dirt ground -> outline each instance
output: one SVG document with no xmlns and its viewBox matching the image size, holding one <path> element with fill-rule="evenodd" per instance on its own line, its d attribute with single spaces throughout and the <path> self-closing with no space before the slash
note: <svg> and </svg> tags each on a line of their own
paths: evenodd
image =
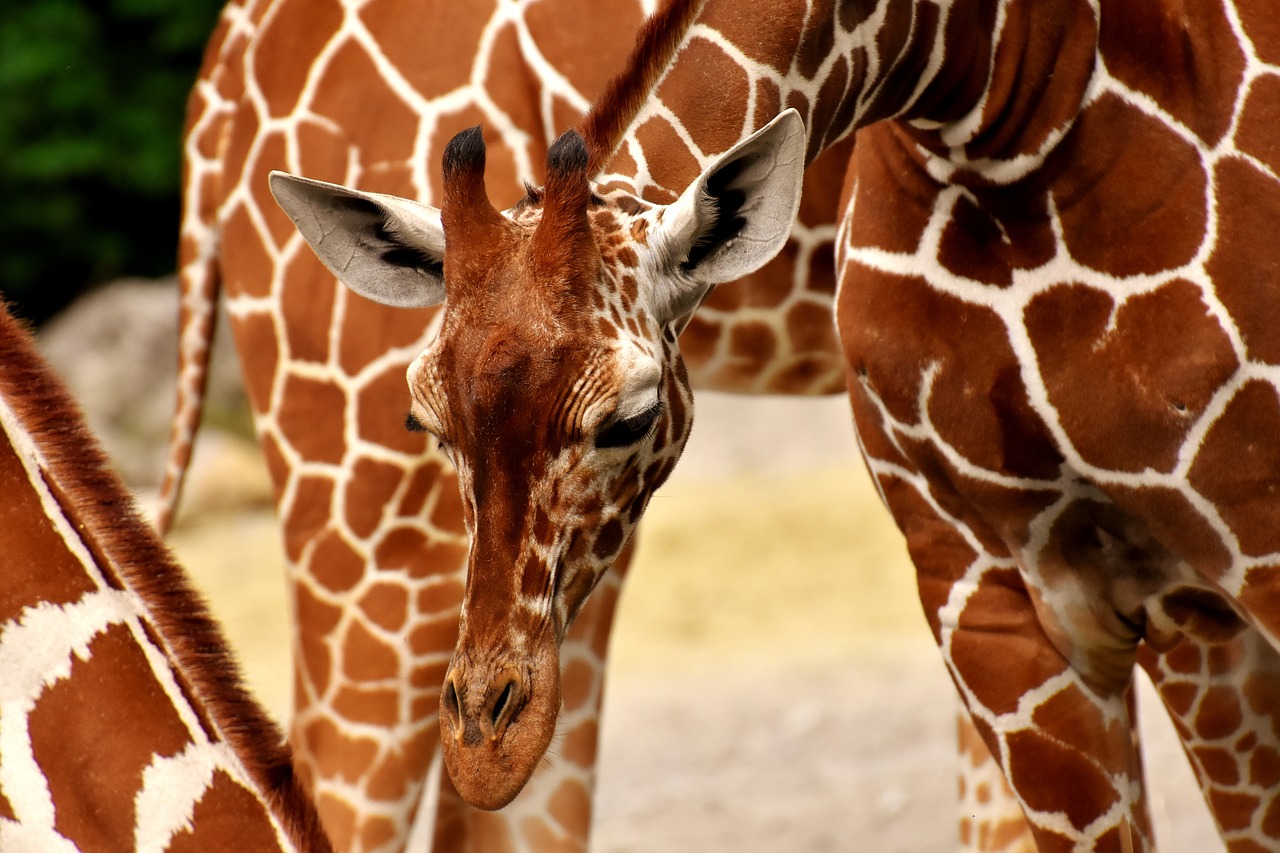
<svg viewBox="0 0 1280 853">
<path fill-rule="evenodd" d="M 941 851 L 957 849 L 954 729 L 956 699 L 915 600 L 914 577 L 901 541 L 858 462 L 843 401 L 748 400 L 700 394 L 693 442 L 671 482 L 655 497 L 642 528 L 638 558 L 621 599 L 607 694 L 593 850 L 609 853 L 660 851 Z M 285 711 L 290 680 L 280 563 L 273 518 L 261 511 L 224 513 L 182 531 L 174 543 L 238 648 L 251 685 L 277 715 Z M 1221 850 L 1186 764 L 1148 690 L 1142 707 L 1160 850 L 1199 853 Z"/>
</svg>

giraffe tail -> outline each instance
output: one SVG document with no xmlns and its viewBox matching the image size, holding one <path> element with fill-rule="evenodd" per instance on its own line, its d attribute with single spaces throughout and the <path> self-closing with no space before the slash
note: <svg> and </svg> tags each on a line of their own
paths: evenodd
<svg viewBox="0 0 1280 853">
<path fill-rule="evenodd" d="M 154 525 L 161 536 L 165 535 L 172 526 L 191 459 L 195 438 L 202 418 L 211 349 L 217 318 L 217 308 L 221 279 L 213 233 L 207 232 L 210 238 L 180 270 L 180 282 L 178 366 L 175 408 L 167 446 L 164 474 L 154 514 Z"/>
</svg>

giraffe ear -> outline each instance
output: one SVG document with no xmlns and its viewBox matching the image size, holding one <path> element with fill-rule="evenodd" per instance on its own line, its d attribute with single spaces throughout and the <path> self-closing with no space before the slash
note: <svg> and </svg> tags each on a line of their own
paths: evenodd
<svg viewBox="0 0 1280 853">
<path fill-rule="evenodd" d="M 799 206 L 806 156 L 806 131 L 798 112 L 789 108 L 762 128 L 714 160 L 675 202 L 666 208 L 658 233 L 658 244 L 666 269 L 680 274 L 663 277 L 673 289 L 668 297 L 666 316 L 674 321 L 695 309 L 711 286 L 737 279 L 754 272 L 773 258 L 784 247 Z"/>
<path fill-rule="evenodd" d="M 351 290 L 376 302 L 396 307 L 423 307 L 442 303 L 445 297 L 443 266 L 445 245 L 440 211 L 404 198 L 361 191 L 275 171 L 268 177 L 273 195 L 325 266 Z"/>
</svg>

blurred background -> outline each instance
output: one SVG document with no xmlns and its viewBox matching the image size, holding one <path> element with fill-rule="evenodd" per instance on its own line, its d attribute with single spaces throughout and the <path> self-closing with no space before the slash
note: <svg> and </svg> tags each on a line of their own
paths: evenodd
<svg viewBox="0 0 1280 853">
<path fill-rule="evenodd" d="M 159 277 L 171 274 L 175 265 L 178 228 L 181 133 L 187 96 L 199 69 L 204 47 L 221 7 L 221 0 L 40 0 L 34 3 L 10 2 L 0 5 L 0 200 L 0 291 L 18 314 L 39 325 L 81 293 L 123 276 Z"/>
</svg>

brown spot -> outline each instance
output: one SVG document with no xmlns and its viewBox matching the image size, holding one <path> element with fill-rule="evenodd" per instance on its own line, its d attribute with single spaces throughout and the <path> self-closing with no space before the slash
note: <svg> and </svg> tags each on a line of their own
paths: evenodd
<svg viewBox="0 0 1280 853">
<path fill-rule="evenodd" d="M 1280 837 L 1280 800 L 1272 791 L 1271 796 L 1262 820 L 1261 827 L 1262 831 L 1268 839 L 1272 839 Z"/>
<path fill-rule="evenodd" d="M 346 630 L 346 636 L 342 644 L 343 675 L 355 682 L 388 680 L 398 678 L 400 671 L 400 657 L 384 640 L 373 635 L 370 630 L 358 621 L 352 620 Z"/>
<path fill-rule="evenodd" d="M 402 722 L 400 712 L 401 696 L 400 691 L 392 688 L 364 687 L 357 685 L 343 684 L 338 689 L 333 699 L 333 711 L 345 720 L 356 723 L 390 728 Z"/>
<path fill-rule="evenodd" d="M 360 456 L 351 468 L 352 474 L 347 480 L 344 492 L 344 501 L 346 512 L 346 521 L 355 535 L 362 538 L 370 538 L 380 525 L 388 509 L 387 505 L 400 486 L 404 471 L 399 467 Z M 408 433 L 402 426 L 400 431 Z"/>
<path fill-rule="evenodd" d="M 0 585 L 0 625 L 17 619 L 26 607 L 37 602 L 53 605 L 70 604 L 96 588 L 49 519 L 40 498 L 30 488 L 26 471 L 12 444 L 5 442 L 0 448 L 0 494 L 4 494 L 4 507 L 0 514 L 0 554 L 4 555 L 4 583 Z"/>
<path fill-rule="evenodd" d="M 312 67 L 310 58 L 318 55 L 338 30 L 342 22 L 342 10 L 334 0 L 322 0 L 313 6 L 298 4 L 283 4 L 256 34 L 253 75 L 266 102 L 270 117 L 283 117 L 292 112 L 298 103 Z"/>
<path fill-rule="evenodd" d="M 373 585 L 360 600 L 359 605 L 364 614 L 372 623 L 389 632 L 398 632 L 407 624 L 409 599 L 408 591 L 403 585 L 391 583 L 379 582 Z"/>
<path fill-rule="evenodd" d="M 1150 97 L 1159 107 L 1199 136 L 1207 148 L 1212 148 L 1227 133 L 1233 114 L 1237 91 L 1242 84 L 1246 58 L 1221 3 L 1187 3 L 1173 13 L 1151 14 L 1139 4 L 1124 4 L 1100 17 L 1099 50 L 1109 73 L 1124 84 Z M 1168 73 L 1167 69 L 1195 69 L 1188 73 Z M 1160 63 L 1150 61 L 1153 56 L 1161 57 Z"/>
<path fill-rule="evenodd" d="M 1280 321 L 1280 301 L 1273 286 L 1277 266 L 1272 223 L 1280 219 L 1280 189 L 1274 181 L 1247 163 L 1235 158 L 1226 158 L 1218 165 L 1215 175 L 1219 205 L 1218 241 L 1205 268 L 1214 279 L 1215 291 L 1229 312 L 1245 342 L 1249 357 L 1273 364 L 1280 364 L 1280 337 L 1273 333 Z"/>
<path fill-rule="evenodd" d="M 1270 746 L 1260 745 L 1253 752 L 1249 759 L 1249 782 L 1261 788 L 1274 790 L 1280 783 L 1280 752 Z"/>
<path fill-rule="evenodd" d="M 1207 219 L 1205 196 L 1208 179 L 1196 150 L 1159 121 L 1136 110 L 1114 95 L 1105 95 L 1087 107 L 1060 151 L 1073 165 L 1058 178 L 1054 193 L 1067 249 L 1075 260 L 1098 271 L 1120 276 L 1158 273 L 1190 262 L 1202 242 Z M 1123 241 L 1112 238 L 1115 234 L 1125 234 Z"/>
<path fill-rule="evenodd" d="M 341 463 L 344 454 L 345 444 L 343 417 L 347 402 L 343 390 L 331 384 L 291 374 L 285 380 L 278 420 L 281 431 L 288 442 L 298 453 L 311 462 Z"/>
<path fill-rule="evenodd" d="M 1082 748 L 1075 748 L 1035 731 L 1015 731 L 1008 736 L 1011 783 L 1032 809 L 1064 813 L 1070 824 L 1079 827 L 1087 826 L 1102 817 L 1120 798 L 1109 777 Z M 1095 754 L 1115 747 L 1114 743 L 1094 745 L 1089 751 Z M 1116 756 L 1112 764 L 1119 764 L 1124 760 Z"/>
<path fill-rule="evenodd" d="M 1216 821 L 1223 832 L 1237 831 L 1247 829 L 1252 823 L 1253 814 L 1261 805 L 1260 800 L 1254 795 L 1224 791 L 1215 786 L 1210 786 L 1206 795 Z"/>
<path fill-rule="evenodd" d="M 598 726 L 593 722 L 584 722 L 565 734 L 560 744 L 559 754 L 561 758 L 576 766 L 583 768 L 590 768 L 594 766 L 597 754 L 598 736 Z"/>
<path fill-rule="evenodd" d="M 1058 286 L 1038 296 L 1026 309 L 1026 327 L 1037 353 L 1050 400 L 1079 453 L 1091 464 L 1119 471 L 1171 470 L 1195 420 L 1238 366 L 1230 341 L 1202 302 L 1198 288 L 1180 279 L 1148 294 L 1130 298 L 1117 308 L 1109 294 L 1081 285 Z"/>
<path fill-rule="evenodd" d="M 271 297 L 273 261 L 262 244 L 262 239 L 247 208 L 242 205 L 237 205 L 230 210 L 222 227 L 224 245 L 228 247 L 226 262 L 230 271 L 224 282 L 229 296 L 244 295 L 254 297 Z M 270 318 L 264 318 L 264 322 L 270 322 Z"/>
<path fill-rule="evenodd" d="M 1260 673 L 1252 673 L 1246 678 L 1242 693 L 1250 710 L 1269 721 L 1269 734 L 1273 737 L 1280 734 L 1280 687 L 1272 676 Z"/>
<path fill-rule="evenodd" d="M 1094 732 L 1100 730 L 1106 743 L 1114 744 L 1126 742 L 1128 735 L 1126 726 L 1118 720 L 1104 726 L 1096 703 L 1076 685 L 1071 685 L 1043 702 L 1033 711 L 1033 721 L 1043 736 L 1066 743 L 1074 742 L 1082 732 Z M 1123 774 L 1129 767 L 1127 754 L 1101 749 L 1090 757 L 1108 774 Z M 1094 734 L 1089 737 L 1095 740 L 1100 735 Z"/>
<path fill-rule="evenodd" d="M 841 352 L 830 305 L 806 301 L 798 301 L 786 314 L 786 335 L 793 351 L 808 353 L 822 353 L 835 361 L 835 354 Z"/>
<path fill-rule="evenodd" d="M 647 155 L 652 177 L 658 186 L 646 189 L 642 197 L 650 202 L 667 204 L 673 202 L 681 191 L 700 173 L 698 162 L 666 119 L 653 116 L 635 131 L 635 137 Z"/>
<path fill-rule="evenodd" d="M 296 480 L 294 494 L 283 521 L 285 532 L 285 550 L 289 559 L 295 561 L 301 560 L 303 552 L 317 534 L 326 528 L 333 514 L 332 509 L 333 484 L 330 480 L 316 476 L 302 476 Z"/>
<path fill-rule="evenodd" d="M 1250 4 L 1241 4 L 1237 11 L 1245 31 L 1251 39 L 1260 61 L 1274 65 L 1280 64 L 1280 22 L 1273 13 L 1273 9 L 1267 5 L 1254 6 Z"/>
<path fill-rule="evenodd" d="M 602 527 L 596 538 L 593 554 L 599 559 L 606 559 L 615 555 L 623 543 L 623 531 L 621 522 L 616 518 L 612 518 Z"/>
<path fill-rule="evenodd" d="M 1226 750 L 1215 747 L 1195 747 L 1192 751 L 1196 759 L 1207 775 L 1219 786 L 1233 787 L 1239 784 L 1239 768 L 1235 756 Z"/>
<path fill-rule="evenodd" d="M 1198 673 L 1201 667 L 1202 661 L 1199 647 L 1195 644 L 1190 642 L 1184 642 L 1177 645 L 1164 656 L 1165 662 L 1169 669 L 1175 673 L 1190 674 Z"/>
<path fill-rule="evenodd" d="M 370 57 L 353 41 L 347 41 L 330 56 L 319 77 L 310 106 L 312 112 L 344 128 L 375 127 L 378 132 L 361 134 L 359 151 L 365 162 L 404 162 L 412 159 L 418 122 L 417 114 L 388 86 L 370 85 L 370 81 L 381 81 L 381 75 Z M 420 55 L 434 51 L 419 51 Z"/>
<path fill-rule="evenodd" d="M 438 577 L 422 588 L 416 597 L 417 611 L 422 614 L 456 614 L 460 608 L 464 595 L 464 587 L 460 578 Z"/>
<path fill-rule="evenodd" d="M 210 784 L 194 808 L 190 823 L 174 835 L 165 849 L 166 853 L 202 853 L 213 850 L 276 850 L 279 846 L 273 826 L 262 803 L 257 796 L 231 779 L 224 770 L 215 770 Z"/>
<path fill-rule="evenodd" d="M 1276 496 L 1280 485 L 1275 474 L 1280 468 L 1280 409 L 1275 390 L 1269 383 L 1254 381 L 1242 387 L 1206 435 L 1188 478 L 1192 486 L 1214 505 L 1237 539 L 1244 554 L 1252 556 L 1280 551 L 1280 524 L 1276 523 Z M 1273 598 L 1277 593 L 1265 593 L 1267 586 L 1278 588 L 1280 584 L 1264 584 L 1263 579 L 1272 580 L 1270 570 L 1257 570 L 1250 574 L 1241 598 L 1246 607 L 1258 614 L 1269 612 L 1253 609 L 1264 602 L 1259 597 Z"/>
<path fill-rule="evenodd" d="M 563 827 L 575 827 L 580 825 L 591 815 L 591 799 L 586 789 L 576 781 L 566 781 L 560 785 L 550 799 L 549 806 L 550 815 Z"/>
<path fill-rule="evenodd" d="M 580 709 L 593 697 L 596 684 L 596 670 L 592 664 L 579 658 L 573 660 L 563 669 L 561 687 L 563 706 L 565 712 L 574 712 Z"/>
<path fill-rule="evenodd" d="M 1193 684 L 1181 683 L 1160 684 L 1159 692 L 1162 698 L 1172 713 L 1181 718 L 1187 717 L 1193 707 L 1198 696 L 1198 690 Z"/>
<path fill-rule="evenodd" d="M 342 798 L 326 792 L 316 794 L 316 803 L 324 821 L 324 827 L 336 850 L 345 850 L 352 849 L 357 816 L 353 807 Z"/>
<path fill-rule="evenodd" d="M 338 530 L 326 529 L 315 542 L 315 547 L 308 565 L 310 574 L 314 580 L 330 592 L 345 592 L 360 582 L 365 573 L 366 561 L 363 555 L 344 540 Z"/>
<path fill-rule="evenodd" d="M 400 831 L 397 822 L 387 817 L 373 815 L 365 817 L 360 832 L 360 842 L 359 849 L 370 850 L 385 849 L 391 842 L 400 840 Z"/>
<path fill-rule="evenodd" d="M 456 611 L 441 618 L 427 621 L 414 627 L 409 636 L 409 649 L 412 654 L 418 656 L 437 654 L 442 650 L 450 649 L 455 646 L 458 634 L 458 622 Z M 419 687 L 429 686 L 438 688 L 443 679 L 444 674 L 443 670 L 437 670 L 439 677 L 433 676 Z"/>
<path fill-rule="evenodd" d="M 988 571 L 976 592 L 970 595 L 951 641 L 952 663 L 979 703 L 997 714 L 1012 713 L 1026 691 L 1064 672 L 1066 664 L 1044 635 L 1020 578 L 1015 571 Z M 1017 677 L 1012 677 L 1006 669 L 992 664 L 997 661 L 1018 661 Z M 926 570 L 918 568 L 922 599 L 926 582 L 936 583 L 936 577 L 926 577 Z M 922 549 L 912 543 L 908 533 L 913 559 Z M 963 567 L 953 565 L 948 573 L 958 573 Z M 933 562 L 938 559 L 929 548 Z M 932 621 L 937 614 L 929 613 Z"/>
<path fill-rule="evenodd" d="M 51 683 L 36 699 L 28 717 L 32 756 L 43 774 L 56 809 L 55 828 L 82 849 L 124 849 L 132 847 L 135 821 L 133 794 L 141 788 L 142 774 L 155 756 L 175 756 L 189 744 L 188 731 L 128 628 L 115 624 L 92 639 L 86 658 L 72 657 L 69 676 Z"/>
<path fill-rule="evenodd" d="M 269 412 L 275 372 L 278 366 L 279 354 L 274 322 L 269 316 L 253 314 L 232 319 L 232 328 L 235 334 L 237 351 L 242 364 L 252 364 L 254 369 L 244 372 L 245 388 L 254 412 L 260 415 Z"/>
<path fill-rule="evenodd" d="M 297 624 L 305 627 L 298 631 L 299 654 L 296 663 L 302 671 L 302 677 L 322 696 L 327 689 L 332 672 L 332 661 L 328 642 L 342 615 L 341 609 L 318 598 L 304 585 L 299 584 L 294 587 L 294 611 Z"/>
</svg>

